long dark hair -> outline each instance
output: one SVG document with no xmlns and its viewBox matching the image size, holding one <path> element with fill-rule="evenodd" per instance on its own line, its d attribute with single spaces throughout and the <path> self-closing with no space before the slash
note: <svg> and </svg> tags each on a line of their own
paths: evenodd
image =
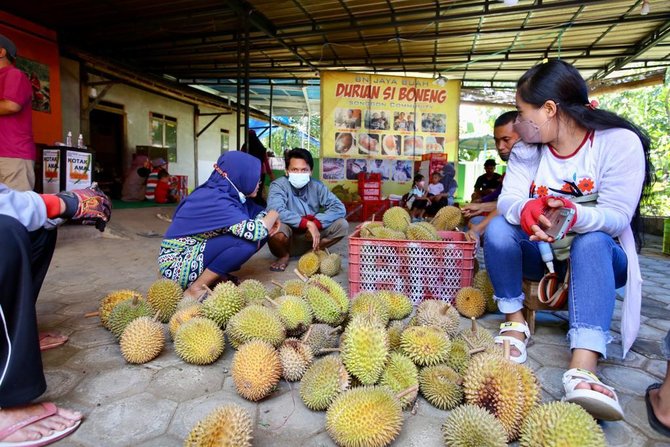
<svg viewBox="0 0 670 447">
<path fill-rule="evenodd" d="M 247 141 L 242 145 L 241 150 L 250 154 L 259 159 L 263 163 L 267 156 L 267 150 L 262 143 L 254 130 L 249 130 L 248 135 Z"/>
<path fill-rule="evenodd" d="M 644 184 L 640 200 L 646 199 L 651 194 L 651 186 L 654 181 L 654 171 L 650 161 L 649 153 L 651 144 L 650 139 L 646 132 L 628 120 L 614 113 L 591 106 L 589 101 L 587 84 L 575 67 L 561 60 L 552 60 L 546 63 L 538 65 L 528 70 L 517 82 L 517 92 L 524 102 L 540 107 L 548 100 L 552 100 L 558 104 L 559 113 L 564 114 L 586 129 L 601 130 L 613 128 L 622 128 L 630 130 L 638 136 L 643 148 L 645 160 L 645 173 Z M 631 224 L 638 244 L 641 226 L 639 202 Z"/>
</svg>

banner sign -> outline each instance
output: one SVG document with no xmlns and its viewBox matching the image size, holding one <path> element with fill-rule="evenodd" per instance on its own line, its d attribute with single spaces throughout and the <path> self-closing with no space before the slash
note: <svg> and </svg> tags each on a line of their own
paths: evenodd
<svg viewBox="0 0 670 447">
<path fill-rule="evenodd" d="M 91 153 L 68 150 L 66 152 L 66 190 L 79 189 L 89 187 L 92 183 L 92 155 Z"/>
</svg>

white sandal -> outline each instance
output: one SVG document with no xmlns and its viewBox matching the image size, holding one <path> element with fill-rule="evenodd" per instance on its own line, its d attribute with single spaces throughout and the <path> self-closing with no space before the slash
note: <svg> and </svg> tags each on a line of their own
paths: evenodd
<svg viewBox="0 0 670 447">
<path fill-rule="evenodd" d="M 497 344 L 503 344 L 505 340 L 509 341 L 510 345 L 516 348 L 520 352 L 520 356 L 510 356 L 510 360 L 519 363 L 524 363 L 527 359 L 527 343 L 531 336 L 530 331 L 526 322 L 522 323 L 518 322 L 506 322 L 500 324 L 499 335 L 494 338 L 494 342 Z M 510 331 L 520 332 L 524 334 L 526 338 L 522 341 L 514 337 L 501 335 Z"/>
<path fill-rule="evenodd" d="M 565 396 L 562 400 L 580 405 L 595 418 L 608 421 L 615 421 L 624 419 L 624 415 L 614 388 L 604 384 L 599 380 L 597 376 L 590 371 L 578 368 L 572 368 L 564 373 L 562 380 L 565 392 Z M 583 382 L 590 384 L 596 384 L 611 391 L 614 396 L 613 398 L 592 389 L 576 389 L 576 385 Z"/>
</svg>

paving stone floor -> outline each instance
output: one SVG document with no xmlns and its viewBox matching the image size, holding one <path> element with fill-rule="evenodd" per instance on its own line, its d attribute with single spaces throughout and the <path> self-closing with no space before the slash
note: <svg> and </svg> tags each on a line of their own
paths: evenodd
<svg viewBox="0 0 670 447">
<path fill-rule="evenodd" d="M 126 364 L 112 335 L 101 327 L 97 318 L 85 318 L 84 314 L 97 309 L 99 301 L 106 293 L 119 288 L 130 288 L 145 292 L 157 275 L 155 260 L 162 233 L 168 225 L 156 218 L 155 213 L 173 211 L 154 208 L 116 211 L 109 236 L 102 237 L 90 228 L 67 227 L 62 229 L 57 249 L 37 305 L 40 329 L 59 331 L 71 337 L 66 346 L 43 353 L 48 389 L 42 398 L 84 412 L 85 420 L 78 431 L 58 444 L 62 446 L 179 446 L 195 422 L 221 403 L 234 402 L 248 409 L 254 421 L 254 446 L 333 446 L 324 428 L 325 413 L 309 411 L 303 404 L 298 393 L 299 385 L 282 382 L 274 394 L 259 403 L 248 402 L 237 395 L 229 373 L 233 352 L 229 345 L 221 359 L 208 367 L 188 365 L 178 359 L 170 343 L 157 359 L 145 365 L 135 366 Z M 621 360 L 619 329 L 621 301 L 617 302 L 613 332 L 615 339 L 599 371 L 604 380 L 617 388 L 626 414 L 626 421 L 602 424 L 611 446 L 670 446 L 670 440 L 657 434 L 648 426 L 643 395 L 646 387 L 664 377 L 666 365 L 660 354 L 660 341 L 670 327 L 670 288 L 665 282 L 670 271 L 670 257 L 661 254 L 659 237 L 648 237 L 641 260 L 642 273 L 645 280 L 640 337 L 625 361 Z M 537 331 L 529 348 L 529 364 L 542 383 L 544 401 L 560 399 L 562 395 L 561 376 L 570 358 L 565 336 L 567 314 L 540 312 L 538 316 Z M 394 446 L 442 446 L 440 427 L 447 413 L 436 409 L 420 398 L 414 414 L 406 412 L 403 429 Z M 268 285 L 272 279 L 282 281 L 291 277 L 295 261 L 285 273 L 272 273 L 266 268 L 273 258 L 265 248 L 240 270 L 240 278 L 254 277 Z M 494 332 L 502 317 L 494 314 L 480 320 L 481 325 Z M 344 271 L 336 279 L 346 286 L 346 261 Z M 346 243 L 341 243 L 334 251 L 346 254 Z"/>
</svg>

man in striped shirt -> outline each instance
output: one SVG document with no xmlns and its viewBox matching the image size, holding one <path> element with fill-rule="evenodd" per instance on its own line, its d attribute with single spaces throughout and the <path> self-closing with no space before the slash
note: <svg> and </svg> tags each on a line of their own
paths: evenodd
<svg viewBox="0 0 670 447">
<path fill-rule="evenodd" d="M 145 195 L 145 199 L 153 202 L 155 199 L 155 191 L 158 184 L 158 175 L 161 170 L 166 170 L 167 166 L 167 162 L 161 158 L 156 158 L 151 161 L 152 166 L 152 170 L 148 177 L 146 185 Z"/>
</svg>

